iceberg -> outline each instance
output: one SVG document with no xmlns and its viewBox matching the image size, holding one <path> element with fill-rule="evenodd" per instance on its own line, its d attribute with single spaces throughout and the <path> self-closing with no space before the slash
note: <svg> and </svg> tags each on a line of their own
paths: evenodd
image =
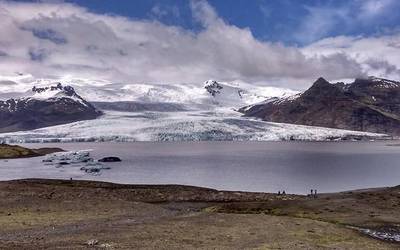
<svg viewBox="0 0 400 250">
<path fill-rule="evenodd" d="M 101 170 L 108 169 L 112 169 L 99 162 L 94 160 L 90 155 L 91 150 L 81 150 L 79 151 L 73 151 L 53 153 L 45 156 L 45 157 L 42 161 L 47 165 L 53 165 L 57 168 L 62 168 L 66 166 L 79 167 L 79 169 L 87 173 L 92 174 L 96 174 L 96 175 L 100 174 Z"/>
</svg>

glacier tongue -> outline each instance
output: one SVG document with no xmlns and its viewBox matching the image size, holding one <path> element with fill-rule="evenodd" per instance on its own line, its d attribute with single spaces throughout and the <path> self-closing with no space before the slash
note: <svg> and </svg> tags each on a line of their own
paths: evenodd
<svg viewBox="0 0 400 250">
<path fill-rule="evenodd" d="M 14 142 L 69 142 L 92 141 L 193 141 L 216 140 L 250 140 L 269 141 L 292 140 L 332 140 L 344 138 L 384 138 L 386 135 L 308 126 L 274 123 L 243 117 L 238 113 L 229 108 L 217 108 L 213 110 L 208 110 L 177 112 L 124 112 L 106 111 L 105 115 L 95 120 L 81 121 L 73 123 L 34 130 L 12 133 L 0 134 L 0 141 Z"/>
</svg>

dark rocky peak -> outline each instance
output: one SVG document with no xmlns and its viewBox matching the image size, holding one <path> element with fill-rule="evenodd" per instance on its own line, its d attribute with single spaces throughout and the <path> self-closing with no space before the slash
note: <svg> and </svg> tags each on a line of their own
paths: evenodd
<svg viewBox="0 0 400 250">
<path fill-rule="evenodd" d="M 40 93 L 50 90 L 50 91 L 63 90 L 63 87 L 61 83 L 57 83 L 57 85 L 53 86 L 42 87 L 38 87 L 34 86 L 32 89 L 32 91 L 36 93 Z"/>
<path fill-rule="evenodd" d="M 72 96 L 77 95 L 73 87 L 71 86 L 64 86 L 60 83 L 58 83 L 55 85 L 43 87 L 38 87 L 34 86 L 32 89 L 32 92 L 39 94 L 47 92 L 58 92 L 63 94 L 67 96 Z"/>
<path fill-rule="evenodd" d="M 214 80 L 209 80 L 204 83 L 204 87 L 207 91 L 208 92 L 214 97 L 215 97 L 217 93 L 218 95 L 223 88 L 223 86 L 216 81 Z"/>
<path fill-rule="evenodd" d="M 316 98 L 329 96 L 338 95 L 338 94 L 343 92 L 341 86 L 339 85 L 329 83 L 328 81 L 321 77 L 314 82 L 312 86 L 301 95 L 301 97 L 306 98 L 311 98 L 315 99 Z"/>
<path fill-rule="evenodd" d="M 319 77 L 313 84 L 312 86 L 316 86 L 317 87 L 331 85 L 327 80 L 322 77 Z"/>
</svg>

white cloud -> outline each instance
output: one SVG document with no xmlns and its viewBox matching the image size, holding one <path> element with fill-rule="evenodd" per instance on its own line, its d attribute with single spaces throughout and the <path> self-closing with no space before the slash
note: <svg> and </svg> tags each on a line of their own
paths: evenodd
<svg viewBox="0 0 400 250">
<path fill-rule="evenodd" d="M 181 15 L 180 12 L 179 8 L 175 5 L 167 5 L 157 4 L 152 7 L 150 15 L 151 16 L 157 19 L 159 19 L 161 20 L 168 17 L 171 18 L 171 17 L 176 18 L 180 18 Z"/>
<path fill-rule="evenodd" d="M 379 32 L 384 32 L 385 23 L 390 23 L 393 19 L 398 17 L 398 10 L 400 7 L 400 1 L 396 0 L 355 0 L 354 2 L 350 1 L 343 5 L 334 1 L 335 5 L 327 4 L 319 6 L 304 6 L 308 13 L 301 21 L 297 30 L 294 35 L 296 40 L 304 44 L 308 44 L 327 37 L 328 34 L 339 31 L 345 34 L 360 30 L 365 28 Z"/>
<path fill-rule="evenodd" d="M 397 80 L 400 80 L 400 34 L 395 34 L 393 35 L 389 35 L 378 37 L 370 37 L 366 38 L 362 37 L 351 37 L 343 36 L 324 39 L 310 45 L 303 49 L 303 52 L 311 56 L 320 55 L 328 56 L 340 53 L 346 54 L 357 62 L 362 68 L 364 72 L 368 72 L 368 74 L 380 77 L 385 77 Z"/>
<path fill-rule="evenodd" d="M 363 1 L 358 1 L 360 5 L 360 10 L 359 17 L 364 20 L 369 18 L 378 16 L 385 13 L 393 7 L 395 7 L 395 5 L 397 0 L 361 0 Z"/>
<path fill-rule="evenodd" d="M 70 4 L 0 2 L 0 34 L 4 34 L 0 38 L 0 74 L 14 74 L 18 72 L 28 73 L 38 77 L 56 77 L 69 76 L 96 79 L 107 79 L 115 82 L 136 83 L 168 83 L 175 82 L 202 83 L 205 79 L 214 78 L 227 81 L 236 80 L 261 83 L 271 82 L 293 88 L 303 88 L 321 75 L 331 80 L 355 77 L 366 74 L 366 68 L 360 62 L 359 58 L 352 52 L 329 47 L 332 53 L 310 53 L 310 48 L 306 50 L 258 40 L 254 37 L 249 29 L 242 29 L 227 23 L 219 17 L 213 8 L 206 1 L 192 1 L 193 17 L 202 24 L 203 30 L 197 33 L 173 26 L 168 26 L 157 21 L 141 20 L 134 20 L 119 16 L 95 14 L 82 7 Z M 387 63 L 397 66 L 388 58 Z M 360 46 L 366 51 L 372 48 Z M 381 65 L 375 61 L 371 66 Z"/>
</svg>

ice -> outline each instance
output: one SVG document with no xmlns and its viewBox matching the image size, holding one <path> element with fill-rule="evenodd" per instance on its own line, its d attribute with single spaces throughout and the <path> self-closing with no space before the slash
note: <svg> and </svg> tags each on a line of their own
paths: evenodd
<svg viewBox="0 0 400 250">
<path fill-rule="evenodd" d="M 81 167 L 80 170 L 85 171 L 87 173 L 96 174 L 100 173 L 101 170 L 106 169 L 111 169 L 110 167 L 106 166 L 99 162 L 89 162 L 84 165 L 86 166 Z"/>
<path fill-rule="evenodd" d="M 46 155 L 42 161 L 47 165 L 53 165 L 57 168 L 70 167 L 78 167 L 80 170 L 90 174 L 95 174 L 97 175 L 101 173 L 101 170 L 110 169 L 110 167 L 103 164 L 94 160 L 90 155 L 91 150 L 81 150 L 79 151 L 59 152 Z"/>
<path fill-rule="evenodd" d="M 64 162 L 68 162 L 69 164 L 87 162 L 91 159 L 90 156 L 90 150 L 81 150 L 79 151 L 59 152 L 46 155 L 44 159 L 43 158 L 43 162 L 51 162 L 55 163 Z"/>
<path fill-rule="evenodd" d="M 95 120 L 81 121 L 68 124 L 21 132 L 0 134 L 0 141 L 5 141 L 10 143 L 27 142 L 85 142 L 117 141 L 121 142 L 136 141 L 181 141 L 230 140 L 276 141 L 287 140 L 313 140 L 317 141 L 330 140 L 337 140 L 345 138 L 363 137 L 370 139 L 385 138 L 384 134 L 379 134 L 319 127 L 288 124 L 267 122 L 253 118 L 242 117 L 241 114 L 229 108 L 219 108 L 211 110 L 199 110 L 180 112 L 124 112 L 106 111 L 105 115 Z"/>
<path fill-rule="evenodd" d="M 359 231 L 362 233 L 370 236 L 377 239 L 382 240 L 393 242 L 400 242 L 400 231 L 398 227 L 394 227 L 386 226 L 386 227 L 374 229 L 363 228 L 353 227 L 349 227 Z"/>
</svg>

